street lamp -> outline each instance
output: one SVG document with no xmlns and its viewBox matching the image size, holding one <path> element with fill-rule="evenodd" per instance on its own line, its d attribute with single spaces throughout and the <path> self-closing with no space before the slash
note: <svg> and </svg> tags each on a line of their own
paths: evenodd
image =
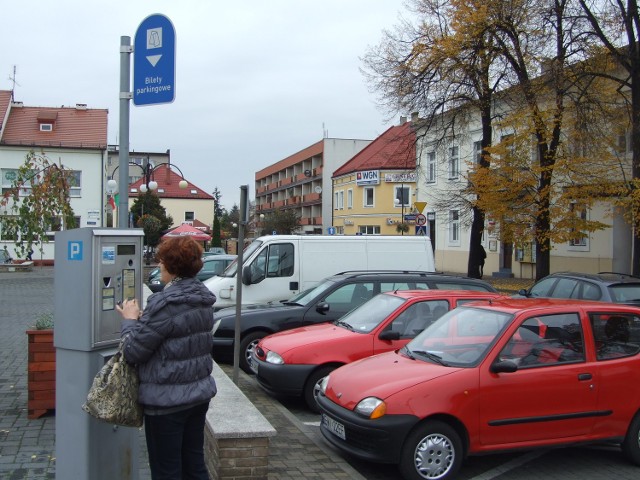
<svg viewBox="0 0 640 480">
<path fill-rule="evenodd" d="M 405 229 L 404 220 L 404 197 L 402 200 L 398 198 L 395 198 L 394 201 L 395 206 L 396 204 L 396 208 L 399 204 L 401 207 L 401 222 L 400 227 L 401 235 L 404 235 L 404 227 Z M 402 197 L 403 196 L 405 194 L 401 193 Z M 402 192 L 405 190 L 403 189 L 400 191 Z"/>
<path fill-rule="evenodd" d="M 131 162 L 127 165 L 141 168 L 144 181 L 140 187 L 140 193 L 147 193 L 148 190 L 153 191 L 158 190 L 158 183 L 154 177 L 155 171 L 161 167 L 171 169 L 173 166 L 180 174 L 180 181 L 177 183 L 179 188 L 184 189 L 188 187 L 189 183 L 184 179 L 184 175 L 178 166 L 172 163 L 163 163 L 153 166 L 147 157 L 144 161 L 143 165 Z M 117 165 L 111 174 L 106 186 L 107 194 L 112 195 L 118 192 L 118 184 L 114 177 L 120 165 Z M 127 223 L 126 219 L 128 215 L 126 213 L 122 215 L 118 215 L 121 224 L 119 228 L 127 228 Z M 126 197 L 129 198 L 129 192 L 126 190 Z M 116 202 L 110 202 L 113 208 Z M 144 215 L 144 204 L 142 210 Z"/>
</svg>

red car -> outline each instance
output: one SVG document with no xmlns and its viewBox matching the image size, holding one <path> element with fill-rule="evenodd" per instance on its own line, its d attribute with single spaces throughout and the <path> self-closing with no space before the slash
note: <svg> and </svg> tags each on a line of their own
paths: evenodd
<svg viewBox="0 0 640 480">
<path fill-rule="evenodd" d="M 445 314 L 399 351 L 382 354 L 339 368 L 324 379 L 317 398 L 322 414 L 321 433 L 332 445 L 357 457 L 372 461 L 398 464 L 404 479 L 450 479 L 455 477 L 465 456 L 505 450 L 610 441 L 618 444 L 633 463 L 640 465 L 640 308 L 608 303 L 551 299 L 512 299 L 508 298 L 465 305 Z"/>
<path fill-rule="evenodd" d="M 401 348 L 437 318 L 461 303 L 499 297 L 498 293 L 462 290 L 411 290 L 382 293 L 348 313 L 335 322 L 297 328 L 273 334 L 262 339 L 255 350 L 252 365 L 258 382 L 265 390 L 274 395 L 303 396 L 307 404 L 312 410 L 317 411 L 316 397 L 320 381 L 329 373 L 340 366 L 365 357 Z"/>
</svg>

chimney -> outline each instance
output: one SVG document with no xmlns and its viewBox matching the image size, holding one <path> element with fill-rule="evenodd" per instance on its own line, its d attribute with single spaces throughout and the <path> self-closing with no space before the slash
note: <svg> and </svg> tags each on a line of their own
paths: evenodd
<svg viewBox="0 0 640 480">
<path fill-rule="evenodd" d="M 414 123 L 418 121 L 419 119 L 419 113 L 417 112 L 412 112 L 411 115 L 411 122 Z"/>
<path fill-rule="evenodd" d="M 400 116 L 400 120 L 399 124 L 402 125 L 407 122 L 407 117 L 405 116 Z"/>
<path fill-rule="evenodd" d="M 77 110 L 87 110 L 87 104 L 83 103 L 76 103 L 75 108 Z"/>
</svg>

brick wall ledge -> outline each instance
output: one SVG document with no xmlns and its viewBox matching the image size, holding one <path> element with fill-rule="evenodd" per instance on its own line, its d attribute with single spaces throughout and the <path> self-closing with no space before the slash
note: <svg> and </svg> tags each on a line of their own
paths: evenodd
<svg viewBox="0 0 640 480">
<path fill-rule="evenodd" d="M 275 429 L 218 365 L 214 361 L 213 375 L 216 381 L 218 392 L 210 404 L 206 419 L 205 442 L 205 455 L 211 480 L 231 478 L 254 479 L 268 479 L 269 438 L 277 434 Z"/>
</svg>

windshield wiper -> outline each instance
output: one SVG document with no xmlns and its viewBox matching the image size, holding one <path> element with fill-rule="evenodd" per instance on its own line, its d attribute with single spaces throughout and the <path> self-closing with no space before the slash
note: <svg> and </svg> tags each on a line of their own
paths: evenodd
<svg viewBox="0 0 640 480">
<path fill-rule="evenodd" d="M 344 327 L 351 331 L 354 331 L 353 327 L 348 323 L 340 320 L 336 320 L 334 323 L 335 325 Z"/>
<path fill-rule="evenodd" d="M 427 351 L 418 350 L 414 350 L 413 353 L 423 356 L 433 361 L 434 362 L 447 367 L 447 363 L 443 361 L 441 356 L 435 354 Z"/>
<path fill-rule="evenodd" d="M 406 355 L 412 360 L 415 360 L 415 356 L 414 356 L 409 348 L 405 345 L 402 350 L 403 350 Z"/>
<path fill-rule="evenodd" d="M 291 306 L 303 306 L 303 305 L 297 302 L 285 301 L 280 302 L 284 305 Z"/>
</svg>

